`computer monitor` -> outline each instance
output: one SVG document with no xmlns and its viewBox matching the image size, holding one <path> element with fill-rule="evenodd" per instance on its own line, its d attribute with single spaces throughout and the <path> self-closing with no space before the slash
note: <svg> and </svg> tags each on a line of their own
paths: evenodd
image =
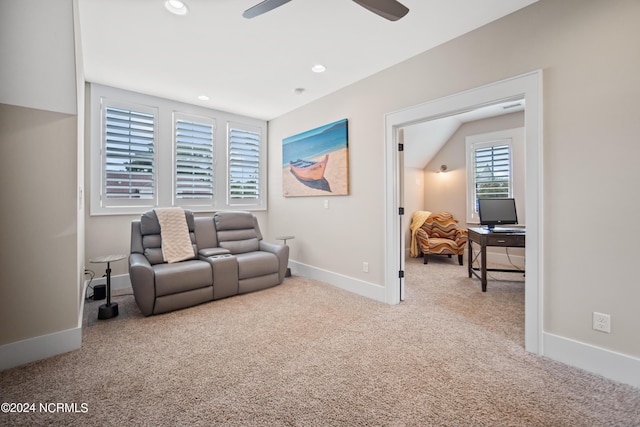
<svg viewBox="0 0 640 427">
<path fill-rule="evenodd" d="M 478 207 L 480 220 L 480 224 L 488 226 L 490 230 L 496 225 L 501 225 L 518 224 L 515 199 L 511 198 L 482 198 L 478 200 Z"/>
</svg>

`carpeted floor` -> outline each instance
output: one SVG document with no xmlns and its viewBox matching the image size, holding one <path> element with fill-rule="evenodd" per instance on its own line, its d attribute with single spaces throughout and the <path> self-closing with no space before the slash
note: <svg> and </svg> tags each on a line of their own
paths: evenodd
<svg viewBox="0 0 640 427">
<path fill-rule="evenodd" d="M 490 280 L 488 293 L 481 293 L 478 281 L 467 278 L 466 267 L 457 266 L 457 261 L 441 258 L 424 265 L 421 260 L 409 260 L 406 269 L 406 302 L 391 307 L 322 283 L 298 277 L 287 278 L 281 286 L 159 316 L 142 317 L 130 295 L 116 297 L 121 313 L 116 319 L 96 321 L 98 301 L 87 305 L 82 349 L 0 373 L 0 394 L 3 402 L 41 403 L 78 403 L 77 412 L 0 414 L 0 425 L 125 425 L 324 426 L 640 426 L 640 391 L 524 351 L 523 277 L 512 273 Z"/>
</svg>

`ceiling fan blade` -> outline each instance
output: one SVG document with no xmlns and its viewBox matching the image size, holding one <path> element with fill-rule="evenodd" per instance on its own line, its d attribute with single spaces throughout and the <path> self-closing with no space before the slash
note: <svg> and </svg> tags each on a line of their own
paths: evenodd
<svg viewBox="0 0 640 427">
<path fill-rule="evenodd" d="M 258 16 L 274 9 L 283 5 L 292 0 L 265 0 L 260 3 L 244 11 L 243 16 L 244 17 L 249 19 Z"/>
<path fill-rule="evenodd" d="M 391 21 L 395 21 L 398 20 L 404 16 L 409 12 L 408 8 L 395 0 L 352 0 L 355 2 L 365 8 L 378 15 Z"/>
</svg>

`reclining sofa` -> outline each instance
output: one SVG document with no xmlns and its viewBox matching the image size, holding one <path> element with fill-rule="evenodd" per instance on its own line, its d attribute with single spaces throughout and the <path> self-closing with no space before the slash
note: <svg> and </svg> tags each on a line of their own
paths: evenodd
<svg viewBox="0 0 640 427">
<path fill-rule="evenodd" d="M 177 262 L 167 263 L 163 258 L 161 225 L 155 210 L 150 210 L 142 215 L 140 219 L 131 222 L 131 247 L 129 259 L 129 273 L 135 301 L 144 316 L 163 313 L 192 306 L 206 302 L 271 287 L 282 283 L 285 276 L 289 254 L 289 246 L 270 243 L 263 241 L 256 217 L 248 212 L 219 212 L 207 217 L 195 217 L 192 211 L 183 210 L 193 250 L 193 257 Z"/>
</svg>

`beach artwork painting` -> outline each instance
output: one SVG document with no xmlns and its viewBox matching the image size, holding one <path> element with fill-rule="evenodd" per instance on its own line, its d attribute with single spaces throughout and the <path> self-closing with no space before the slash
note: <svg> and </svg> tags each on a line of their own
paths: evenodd
<svg viewBox="0 0 640 427">
<path fill-rule="evenodd" d="M 283 193 L 284 197 L 312 196 L 348 195 L 348 122 L 346 118 L 284 139 L 282 147 L 283 154 Z"/>
</svg>

